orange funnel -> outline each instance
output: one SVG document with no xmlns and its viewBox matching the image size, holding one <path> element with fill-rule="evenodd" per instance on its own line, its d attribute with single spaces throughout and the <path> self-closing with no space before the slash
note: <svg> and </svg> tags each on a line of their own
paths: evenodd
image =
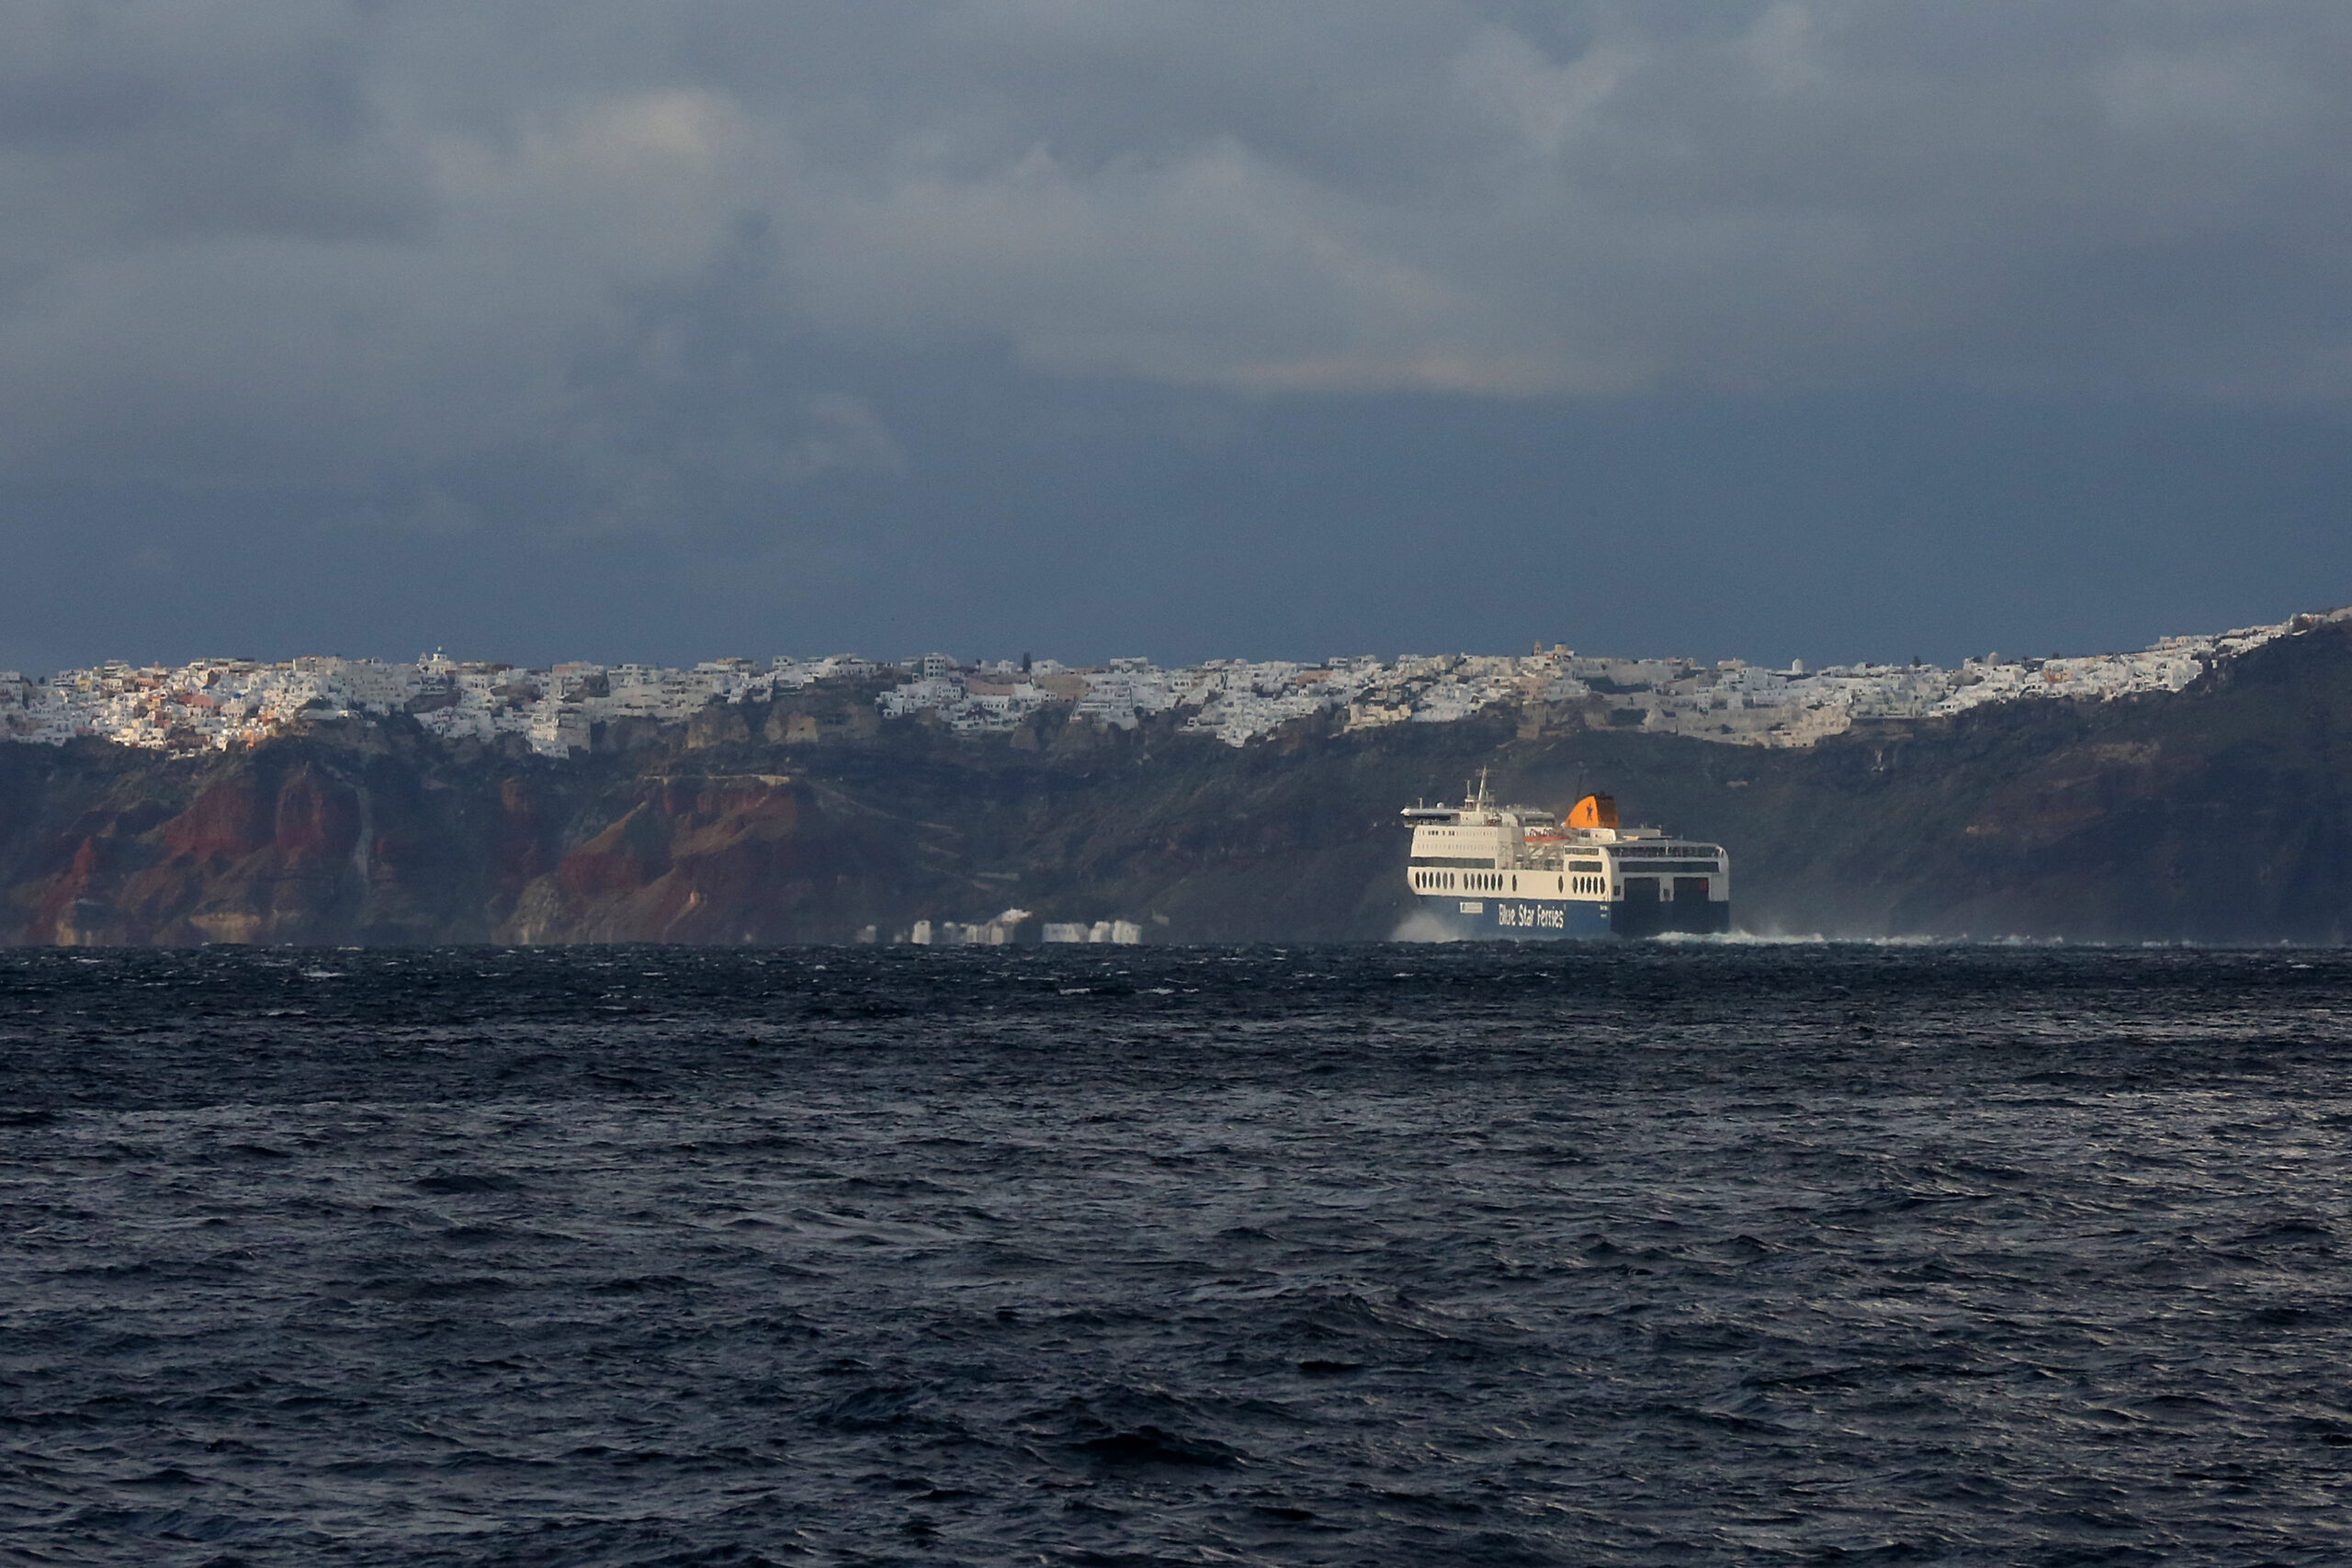
<svg viewBox="0 0 2352 1568">
<path fill-rule="evenodd" d="M 1598 794 L 1586 796 L 1577 802 L 1568 815 L 1567 825 L 1571 828 L 1591 829 L 1600 828 L 1615 829 L 1618 825 L 1617 808 L 1612 796 L 1605 794 Z"/>
</svg>

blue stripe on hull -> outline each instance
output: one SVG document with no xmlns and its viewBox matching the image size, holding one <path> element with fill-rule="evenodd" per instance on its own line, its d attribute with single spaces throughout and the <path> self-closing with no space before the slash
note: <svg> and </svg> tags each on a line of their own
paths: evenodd
<svg viewBox="0 0 2352 1568">
<path fill-rule="evenodd" d="M 1731 929 L 1727 902 L 1628 904 L 1621 901 L 1530 899 L 1509 896 L 1476 897 L 1423 894 L 1416 897 L 1420 914 L 1457 939 L 1532 941 L 1596 939 L 1611 935 L 1649 936 L 1669 931 L 1722 932 Z"/>
<path fill-rule="evenodd" d="M 1420 912 L 1459 939 L 1537 941 L 1605 938 L 1611 932 L 1608 904 L 1598 901 L 1537 900 L 1507 896 L 1477 897 L 1422 895 L 1417 898 Z"/>
</svg>

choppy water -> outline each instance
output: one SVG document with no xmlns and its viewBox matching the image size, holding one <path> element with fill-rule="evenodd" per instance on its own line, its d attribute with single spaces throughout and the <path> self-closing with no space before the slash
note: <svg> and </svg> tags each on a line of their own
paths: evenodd
<svg viewBox="0 0 2352 1568">
<path fill-rule="evenodd" d="M 0 1561 L 81 1563 L 1435 1562 L 2340 1562 L 2350 1560 L 2352 956 L 1696 945 L 1585 949 L 1 953 Z"/>
</svg>

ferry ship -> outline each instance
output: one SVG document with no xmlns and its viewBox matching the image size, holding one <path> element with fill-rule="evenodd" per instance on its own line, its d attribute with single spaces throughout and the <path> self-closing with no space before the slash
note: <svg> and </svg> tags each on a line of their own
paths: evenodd
<svg viewBox="0 0 2352 1568">
<path fill-rule="evenodd" d="M 1407 873 L 1419 909 L 1450 934 L 1464 938 L 1541 940 L 1724 932 L 1730 930 L 1728 861 L 1722 847 L 1679 838 L 1656 828 L 1621 826 L 1615 801 L 1606 794 L 1587 795 L 1563 821 L 1547 810 L 1490 804 L 1484 773 L 1459 807 L 1411 807 L 1400 814 L 1414 831 Z"/>
</svg>

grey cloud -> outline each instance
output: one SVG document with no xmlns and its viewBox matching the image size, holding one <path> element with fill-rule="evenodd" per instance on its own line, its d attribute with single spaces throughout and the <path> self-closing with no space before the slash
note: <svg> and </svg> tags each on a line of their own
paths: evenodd
<svg viewBox="0 0 2352 1568">
<path fill-rule="evenodd" d="M 1907 392 L 2056 399 L 2114 396 L 2341 411 L 2352 385 L 2352 329 L 2342 309 L 2352 13 L 2332 0 L 2218 7 L 2157 0 L 1742 0 L 1626 5 L 1609 0 L 686 0 L 653 6 L 606 0 L 216 0 L 210 4 L 28 0 L 0 11 L 0 460 L 11 481 L 67 491 L 95 476 L 176 495 L 271 495 L 266 515 L 431 541 L 650 539 L 745 558 L 788 547 L 841 582 L 882 581 L 954 526 L 1014 536 L 1018 468 L 943 453 L 947 403 L 1144 394 L 1175 455 L 1192 426 L 1250 425 L 1268 411 L 1423 395 L 1520 409 Z M 1238 500 L 1172 500 L 1117 478 L 1141 525 L 1201 530 Z M 926 490 L 954 468 L 997 492 Z"/>
<path fill-rule="evenodd" d="M 44 4 L 0 20 L 0 193 L 14 219 L 0 350 L 69 389 L 50 413 L 91 422 L 166 388 L 284 414 L 254 383 L 276 380 L 309 406 L 330 379 L 387 443 L 462 441 L 483 424 L 553 436 L 577 345 L 616 329 L 628 291 L 697 276 L 754 212 L 775 234 L 775 327 L 896 347 L 989 341 L 1046 370 L 1253 389 L 1611 392 L 1681 384 L 1749 390 L 1918 381 L 2340 398 L 2346 340 L 2325 306 L 2348 219 L 2341 78 L 2352 54 L 2352 14 L 2325 4 L 2237 8 L 1784 1 L 1697 8 L 1310 1 L 1240 8 L 1197 0 L 973 0 L 961 4 L 484 6 L 255 0 L 206 6 Z M 122 337 L 141 342 L 135 372 L 115 365 Z"/>
<path fill-rule="evenodd" d="M 342 7 L 280 0 L 226 0 L 219 5 L 89 5 L 62 0 L 24 0 L 0 27 L 0 197 L 9 211 L 9 247 L 22 255 L 33 235 L 59 243 L 59 262 L 76 260 L 75 244 L 97 250 L 150 243 L 175 233 L 261 234 L 322 242 L 414 234 L 429 215 L 425 165 L 380 124 L 368 72 L 367 29 Z"/>
</svg>

